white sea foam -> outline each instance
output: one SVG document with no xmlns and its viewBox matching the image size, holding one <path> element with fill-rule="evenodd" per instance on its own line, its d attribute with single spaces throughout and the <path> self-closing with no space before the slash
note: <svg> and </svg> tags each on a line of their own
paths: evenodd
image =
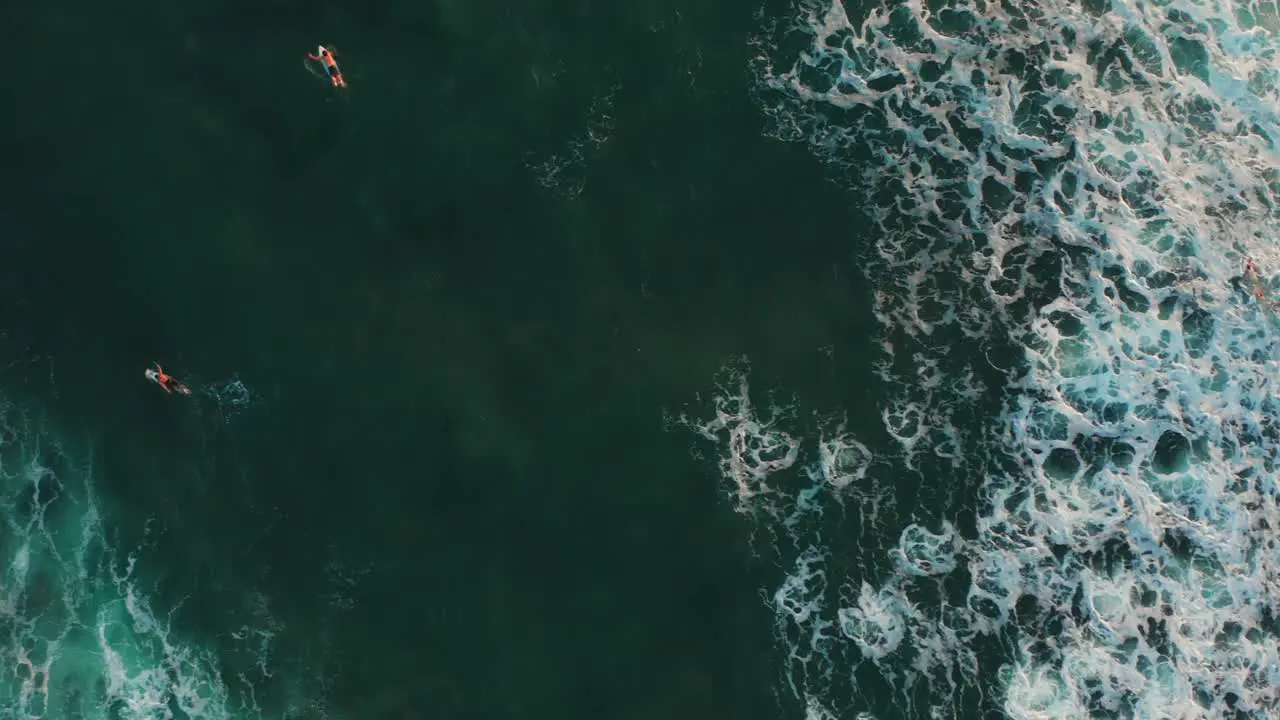
<svg viewBox="0 0 1280 720">
<path fill-rule="evenodd" d="M 865 262 L 883 332 L 882 378 L 896 392 L 880 409 L 886 430 L 902 451 L 881 459 L 930 483 L 951 483 L 975 489 L 977 519 L 951 528 L 946 517 L 881 516 L 899 540 L 835 562 L 829 529 L 790 520 L 793 569 L 774 597 L 786 643 L 789 688 L 810 716 L 857 705 L 860 689 L 882 682 L 898 697 L 901 715 L 957 714 L 969 696 L 1019 718 L 1274 716 L 1279 710 L 1280 490 L 1274 480 L 1280 411 L 1274 392 L 1277 324 L 1268 276 L 1280 267 L 1273 239 L 1278 226 L 1276 11 L 1272 5 L 1202 1 L 900 4 L 852 19 L 839 1 L 819 0 L 766 27 L 759 40 L 757 97 L 776 138 L 808 144 L 878 227 Z M 874 470 L 809 492 L 803 504 L 740 489 L 785 486 L 790 466 L 832 465 L 823 440 L 805 443 L 797 426 L 759 421 L 751 414 L 744 374 L 716 400 L 716 419 L 694 425 L 716 439 L 739 502 L 803 509 L 811 517 L 844 491 L 867 492 L 881 474 Z M 786 466 L 766 466 L 738 453 L 768 438 L 787 437 L 792 453 Z M 1255 259 L 1263 278 L 1239 282 L 1245 257 Z M 742 466 L 764 472 L 741 484 Z"/>
<path fill-rule="evenodd" d="M 615 85 L 594 96 L 586 113 L 585 127 L 575 136 L 567 140 L 559 151 L 549 157 L 529 156 L 525 164 L 533 171 L 539 185 L 552 190 L 561 197 L 567 199 L 577 198 L 586 188 L 589 164 L 597 152 L 613 137 L 614 125 L 614 99 L 621 86 Z"/>
<path fill-rule="evenodd" d="M 274 648 L 281 625 L 272 615 L 264 595 L 254 597 L 240 629 L 230 634 L 235 642 L 222 647 L 174 630 L 173 617 L 178 608 L 160 612 L 144 589 L 155 584 L 141 580 L 137 552 L 121 557 L 107 538 L 114 536 L 101 512 L 91 463 L 77 462 L 51 432 L 9 405 L 0 406 L 0 544 L 0 668 L 0 717 L 27 720 L 82 718 L 89 720 L 162 720 L 176 717 L 205 720 L 275 717 L 326 717 L 321 699 L 301 697 L 293 702 L 297 709 L 271 715 L 258 706 L 254 687 L 275 674 Z M 223 668 L 245 667 L 235 678 L 223 678 Z"/>
</svg>

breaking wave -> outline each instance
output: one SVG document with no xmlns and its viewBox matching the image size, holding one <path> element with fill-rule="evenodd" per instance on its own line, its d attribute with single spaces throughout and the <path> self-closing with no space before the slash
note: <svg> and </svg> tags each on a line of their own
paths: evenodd
<svg viewBox="0 0 1280 720">
<path fill-rule="evenodd" d="M 224 607 L 226 616 L 239 626 L 222 639 L 198 637 L 175 626 L 181 607 L 163 607 L 156 599 L 157 579 L 143 560 L 158 534 L 149 522 L 140 548 L 122 550 L 95 483 L 92 456 L 69 449 L 54 431 L 13 405 L 0 402 L 0 663 L 5 671 L 0 683 L 0 717 L 22 720 L 64 719 L 105 720 L 211 720 L 340 717 L 328 707 L 326 676 L 312 677 L 310 667 L 300 676 L 275 657 L 284 626 L 274 615 L 266 595 L 256 592 L 245 598 L 242 607 Z"/>
<path fill-rule="evenodd" d="M 1280 418 L 1275 389 L 1277 317 L 1269 269 L 1277 267 L 1277 118 L 1276 10 L 1272 4 L 1173 1 L 905 2 L 855 17 L 838 1 L 801 3 L 790 17 L 769 20 L 758 40 L 755 96 L 774 138 L 805 144 L 849 190 L 875 231 L 858 250 L 875 291 L 883 431 L 856 438 L 838 419 L 803 420 L 798 408 L 753 406 L 745 363 L 727 368 L 709 418 L 683 420 L 719 449 L 720 469 L 737 507 L 764 529 L 788 573 L 770 595 L 785 659 L 782 685 L 807 717 L 939 717 L 989 711 L 1017 718 L 1152 717 L 1269 717 L 1280 711 L 1280 491 L 1275 480 Z"/>
</svg>

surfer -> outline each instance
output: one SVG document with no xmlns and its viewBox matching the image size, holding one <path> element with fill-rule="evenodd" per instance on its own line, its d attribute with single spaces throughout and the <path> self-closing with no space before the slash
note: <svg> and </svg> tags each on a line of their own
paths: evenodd
<svg viewBox="0 0 1280 720">
<path fill-rule="evenodd" d="M 1255 296 L 1260 300 L 1265 300 L 1265 291 L 1255 265 L 1252 259 L 1246 259 L 1245 268 L 1243 278 L 1252 288 Z"/>
<path fill-rule="evenodd" d="M 310 60 L 321 63 L 326 75 L 329 79 L 335 88 L 346 88 L 345 80 L 338 65 L 333 51 L 323 45 L 318 45 L 316 54 L 308 53 L 306 57 Z"/>
<path fill-rule="evenodd" d="M 1272 297 L 1268 284 L 1262 277 L 1252 259 L 1246 259 L 1244 271 L 1240 279 L 1246 290 L 1250 292 L 1264 309 L 1273 313 L 1280 313 L 1280 301 Z"/>
<path fill-rule="evenodd" d="M 1248 289 L 1256 298 L 1263 305 L 1274 309 L 1276 303 L 1268 298 L 1268 293 L 1266 285 L 1252 259 L 1246 258 L 1245 267 L 1241 279 Z"/>
<path fill-rule="evenodd" d="M 163 371 L 162 367 L 157 363 L 153 363 L 153 367 L 146 370 L 145 375 L 149 380 L 157 384 L 167 393 L 172 393 L 176 392 L 183 395 L 191 395 L 191 390 Z"/>
</svg>

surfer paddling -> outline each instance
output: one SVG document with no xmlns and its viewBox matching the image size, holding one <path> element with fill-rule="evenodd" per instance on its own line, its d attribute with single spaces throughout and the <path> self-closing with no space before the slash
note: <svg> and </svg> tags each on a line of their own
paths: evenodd
<svg viewBox="0 0 1280 720">
<path fill-rule="evenodd" d="M 341 89 L 346 87 L 346 83 L 335 57 L 333 50 L 323 45 L 318 45 L 316 53 L 308 53 L 306 56 L 308 60 L 320 63 L 324 70 L 325 74 L 330 81 L 333 87 Z"/>
<path fill-rule="evenodd" d="M 191 395 L 190 389 L 163 371 L 162 367 L 158 363 L 154 363 L 152 368 L 148 368 L 145 372 L 147 379 L 158 385 L 167 393 L 176 393 L 184 395 Z"/>
</svg>

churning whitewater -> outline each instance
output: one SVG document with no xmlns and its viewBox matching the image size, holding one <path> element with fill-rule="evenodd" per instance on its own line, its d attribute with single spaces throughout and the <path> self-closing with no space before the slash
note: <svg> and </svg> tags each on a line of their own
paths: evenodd
<svg viewBox="0 0 1280 720">
<path fill-rule="evenodd" d="M 913 0 L 857 16 L 840 1 L 804 3 L 759 36 L 756 96 L 773 137 L 807 144 L 877 227 L 872 248 L 858 248 L 876 292 L 874 311 L 881 324 L 882 375 L 893 390 L 879 409 L 892 452 L 830 420 L 803 428 L 797 408 L 753 406 L 744 363 L 728 368 L 709 417 L 685 420 L 718 447 L 722 470 L 737 506 L 760 523 L 789 571 L 771 594 L 785 659 L 782 687 L 811 718 L 969 715 L 983 707 L 1021 718 L 1274 716 L 1279 711 L 1280 491 L 1275 480 L 1280 419 L 1276 385 L 1280 298 L 1269 280 L 1280 267 L 1276 250 L 1279 132 L 1274 4 L 1115 0 L 929 3 Z M 912 473 L 938 504 L 910 506 L 887 478 Z M 890 706 L 871 707 L 875 693 L 896 698 Z M 1259 275 L 1242 275 L 1251 258 Z"/>
<path fill-rule="evenodd" d="M 6 567 L 0 585 L 0 628 L 4 628 L 1 658 L 9 674 L 0 685 L 0 716 L 22 720 L 49 718 L 206 718 L 213 720 L 244 716 L 257 717 L 253 696 L 250 673 L 225 681 L 218 669 L 225 666 L 210 651 L 193 645 L 170 630 L 171 616 L 153 609 L 137 568 L 135 552 L 123 558 L 111 549 L 92 478 L 92 466 L 76 462 L 55 434 L 12 405 L 0 405 L 0 515 L 3 520 L 0 549 Z M 255 614 L 260 623 L 242 628 L 244 650 L 258 670 L 266 667 L 276 627 L 264 603 Z"/>
<path fill-rule="evenodd" d="M 0 661 L 7 672 L 0 684 L 0 717 L 17 720 L 81 719 L 86 720 L 244 720 L 339 717 L 327 707 L 326 675 L 312 676 L 328 669 L 304 667 L 301 673 L 277 658 L 277 645 L 285 629 L 273 614 L 268 596 L 256 591 L 243 598 L 243 606 L 223 608 L 229 624 L 224 638 L 195 637 L 174 627 L 185 600 L 170 608 L 154 598 L 162 579 L 148 560 L 151 549 L 167 540 L 162 522 L 147 521 L 142 545 L 126 551 L 118 547 L 120 513 L 97 489 L 92 454 L 70 448 L 47 422 L 0 397 L 0 562 Z M 255 396 L 234 378 L 207 388 L 223 422 L 248 406 Z M 331 564 L 336 605 L 351 602 L 343 595 L 353 584 L 343 566 Z M 267 695 L 279 699 L 270 710 L 259 705 Z"/>
</svg>

